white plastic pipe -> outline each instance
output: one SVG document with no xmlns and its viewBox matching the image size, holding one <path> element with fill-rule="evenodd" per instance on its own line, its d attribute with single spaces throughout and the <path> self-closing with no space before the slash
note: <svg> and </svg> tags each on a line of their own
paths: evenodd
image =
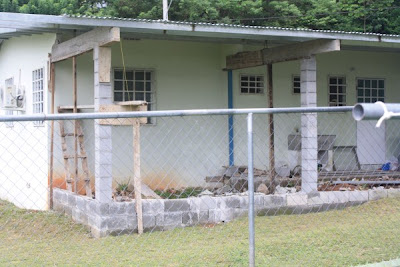
<svg viewBox="0 0 400 267">
<path fill-rule="evenodd" d="M 353 118 L 357 121 L 366 120 L 379 120 L 385 113 L 384 107 L 383 107 L 382 103 L 375 102 L 377 103 L 368 103 L 356 104 L 353 109 L 352 114 L 353 114 Z M 400 104 L 396 104 L 392 103 L 388 104 L 385 103 L 387 110 L 387 111 L 395 113 L 400 113 Z"/>
</svg>

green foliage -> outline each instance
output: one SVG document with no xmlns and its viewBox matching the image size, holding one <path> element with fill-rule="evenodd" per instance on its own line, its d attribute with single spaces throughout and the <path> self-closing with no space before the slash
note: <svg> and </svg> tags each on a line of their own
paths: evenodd
<svg viewBox="0 0 400 267">
<path fill-rule="evenodd" d="M 178 199 L 182 198 L 195 197 L 199 195 L 203 190 L 202 188 L 189 188 L 191 187 L 180 190 L 170 189 L 163 191 L 159 190 L 155 190 L 156 195 L 157 194 L 164 199 Z"/>
<path fill-rule="evenodd" d="M 169 15 L 169 20 L 182 21 L 224 23 L 233 23 L 237 24 L 304 28 L 317 29 L 326 29 L 348 31 L 385 33 L 400 34 L 400 0 L 271 0 L 173 0 L 169 0 L 170 4 Z M 162 19 L 162 0 L 156 0 L 39 0 L 0 0 L 0 12 L 16 12 L 38 14 L 50 14 L 54 15 L 67 14 L 122 17 L 127 18 Z"/>
</svg>

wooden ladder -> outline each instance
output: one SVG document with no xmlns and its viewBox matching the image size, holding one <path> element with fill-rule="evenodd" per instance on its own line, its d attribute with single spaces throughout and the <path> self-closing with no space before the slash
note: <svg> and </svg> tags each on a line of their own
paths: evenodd
<svg viewBox="0 0 400 267">
<path fill-rule="evenodd" d="M 81 164 L 84 175 L 85 186 L 86 194 L 87 196 L 92 197 L 92 192 L 90 182 L 89 172 L 88 167 L 87 156 L 84 143 L 84 136 L 81 125 L 80 121 L 78 120 L 75 121 L 75 126 L 77 130 L 77 136 L 73 133 L 66 133 L 65 128 L 64 121 L 59 121 L 62 146 L 63 155 L 64 161 L 65 177 L 67 184 L 67 190 L 72 191 L 72 185 L 73 179 L 75 183 L 75 188 L 78 192 L 78 186 L 77 182 L 78 182 L 77 172 L 78 164 L 76 164 L 74 174 L 74 180 L 71 176 L 69 161 L 71 159 L 75 159 L 74 153 L 71 154 L 68 152 L 67 137 L 73 137 L 78 138 L 77 160 L 81 159 Z"/>
</svg>

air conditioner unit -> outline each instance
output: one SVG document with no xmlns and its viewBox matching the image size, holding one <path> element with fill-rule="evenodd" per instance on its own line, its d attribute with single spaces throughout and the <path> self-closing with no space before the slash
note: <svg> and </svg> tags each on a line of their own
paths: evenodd
<svg viewBox="0 0 400 267">
<path fill-rule="evenodd" d="M 7 85 L 4 90 L 3 105 L 4 108 L 17 108 L 17 102 L 15 98 L 16 94 L 17 94 L 16 89 L 17 89 L 15 85 Z"/>
</svg>

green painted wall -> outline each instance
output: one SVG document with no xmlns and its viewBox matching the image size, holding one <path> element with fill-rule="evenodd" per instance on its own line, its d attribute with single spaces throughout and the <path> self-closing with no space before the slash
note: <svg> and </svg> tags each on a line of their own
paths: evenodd
<svg viewBox="0 0 400 267">
<path fill-rule="evenodd" d="M 170 41 L 134 40 L 122 42 L 126 68 L 145 69 L 155 70 L 156 110 L 211 108 L 227 108 L 227 74 L 224 70 L 226 55 L 250 49 L 241 45 L 231 45 Z M 186 118 L 157 118 L 155 125 L 146 125 L 142 127 L 142 154 L 143 174 L 147 182 L 155 186 L 164 187 L 157 181 L 163 180 L 172 187 L 183 185 L 199 185 L 207 175 L 214 175 L 221 166 L 228 164 L 228 154 L 227 117 L 188 117 Z M 345 51 L 317 56 L 317 74 L 318 106 L 326 106 L 328 102 L 327 92 L 329 75 L 347 76 L 347 104 L 354 105 L 356 98 L 355 82 L 357 77 L 376 78 L 384 78 L 386 82 L 386 98 L 388 102 L 400 102 L 400 95 L 397 91 L 397 71 L 400 66 L 400 56 L 392 53 L 381 53 Z M 300 95 L 292 94 L 292 76 L 300 73 L 300 61 L 273 64 L 274 85 L 274 107 L 293 107 L 300 106 Z M 286 163 L 293 167 L 297 164 L 297 152 L 287 151 L 287 137 L 300 128 L 300 116 L 296 114 L 274 115 L 275 124 L 276 162 Z M 132 164 L 131 127 L 114 127 L 113 133 L 114 159 L 114 178 L 121 181 L 129 179 Z M 319 134 L 337 134 L 337 145 L 356 145 L 356 124 L 352 119 L 350 114 L 319 114 Z M 93 104 L 93 71 L 92 53 L 78 57 L 78 104 Z M 267 107 L 266 87 L 262 95 L 249 95 L 239 94 L 239 74 L 257 74 L 266 75 L 266 66 L 234 71 L 234 108 Z M 255 115 L 255 137 L 256 145 L 255 166 L 265 169 L 268 164 L 268 120 L 266 115 Z M 72 104 L 71 61 L 57 64 L 57 104 Z M 245 116 L 237 116 L 234 121 L 235 129 L 235 161 L 237 165 L 247 165 L 247 157 Z M 397 123 L 391 121 L 388 125 L 387 146 L 388 154 L 400 154 L 400 148 L 392 144 L 399 144 L 396 129 Z M 120 43 L 112 46 L 112 68 L 119 68 L 123 67 Z M 91 123 L 85 123 L 88 133 L 93 130 Z M 89 144 L 89 149 L 95 144 Z"/>
</svg>

